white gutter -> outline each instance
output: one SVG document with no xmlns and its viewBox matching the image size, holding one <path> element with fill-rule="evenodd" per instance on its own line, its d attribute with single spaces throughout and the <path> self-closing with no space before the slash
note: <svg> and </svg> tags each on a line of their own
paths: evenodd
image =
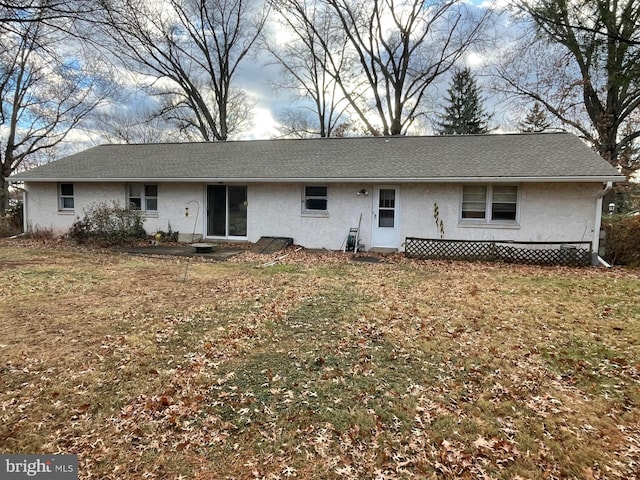
<svg viewBox="0 0 640 480">
<path fill-rule="evenodd" d="M 593 236 L 592 245 L 592 253 L 594 256 L 594 261 L 592 261 L 592 265 L 598 265 L 600 257 L 598 255 L 599 251 L 600 233 L 602 218 L 602 209 L 603 197 L 611 191 L 613 187 L 613 181 L 607 181 L 604 189 L 597 195 L 596 200 L 596 213 Z"/>
<path fill-rule="evenodd" d="M 364 177 L 305 177 L 279 178 L 269 177 L 265 178 L 257 177 L 222 177 L 218 178 L 204 177 L 195 178 L 191 177 L 141 177 L 137 178 L 131 177 L 86 178 L 80 177 L 68 177 L 30 178 L 17 176 L 8 178 L 13 182 L 95 182 L 99 183 L 112 182 L 196 183 L 291 183 L 312 182 L 335 183 L 435 183 L 567 183 L 617 182 L 626 180 L 625 176 L 577 176 L 555 177 L 424 177 L 402 177 L 398 178 Z"/>
</svg>

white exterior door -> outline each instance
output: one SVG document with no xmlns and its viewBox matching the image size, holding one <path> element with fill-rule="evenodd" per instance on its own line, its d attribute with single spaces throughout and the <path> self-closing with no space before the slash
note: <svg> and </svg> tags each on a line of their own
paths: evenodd
<svg viewBox="0 0 640 480">
<path fill-rule="evenodd" d="M 399 214 L 399 187 L 395 186 L 374 187 L 372 219 L 372 226 L 371 247 L 377 247 L 398 248 Z"/>
</svg>

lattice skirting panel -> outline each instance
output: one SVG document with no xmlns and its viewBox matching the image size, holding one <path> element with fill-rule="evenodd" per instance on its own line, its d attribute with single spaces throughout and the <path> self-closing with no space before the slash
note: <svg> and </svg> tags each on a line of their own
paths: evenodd
<svg viewBox="0 0 640 480">
<path fill-rule="evenodd" d="M 431 239 L 426 239 L 407 237 L 405 244 L 405 255 L 410 258 L 427 259 L 499 261 L 511 263 L 551 265 L 585 266 L 591 264 L 592 251 L 591 242 L 519 242 L 497 241 L 474 241 Z"/>
</svg>

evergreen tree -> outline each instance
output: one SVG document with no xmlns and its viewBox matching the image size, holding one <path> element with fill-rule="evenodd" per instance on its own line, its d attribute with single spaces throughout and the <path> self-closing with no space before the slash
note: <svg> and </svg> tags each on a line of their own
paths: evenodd
<svg viewBox="0 0 640 480">
<path fill-rule="evenodd" d="M 527 132 L 538 133 L 547 130 L 551 125 L 547 118 L 545 111 L 541 107 L 539 103 L 535 102 L 532 108 L 526 116 L 524 120 L 518 125 L 521 132 Z"/>
<path fill-rule="evenodd" d="M 451 85 L 448 90 L 448 105 L 444 107 L 444 114 L 440 116 L 441 120 L 438 124 L 440 134 L 483 134 L 489 132 L 489 121 L 491 117 L 484 109 L 479 87 L 469 68 L 455 72 Z"/>
</svg>

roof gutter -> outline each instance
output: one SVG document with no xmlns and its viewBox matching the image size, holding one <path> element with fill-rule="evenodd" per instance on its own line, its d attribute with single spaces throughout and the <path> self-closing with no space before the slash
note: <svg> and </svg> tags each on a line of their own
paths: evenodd
<svg viewBox="0 0 640 480">
<path fill-rule="evenodd" d="M 498 177 L 494 176 L 478 177 L 402 177 L 398 178 L 378 177 L 296 177 L 286 178 L 234 177 L 222 177 L 218 178 L 204 177 L 195 178 L 163 177 L 110 177 L 106 178 L 60 177 L 51 177 L 33 178 L 17 176 L 10 176 L 8 180 L 15 183 L 20 182 L 96 182 L 100 183 L 109 182 L 195 183 L 298 183 L 302 182 L 347 183 L 581 183 L 606 182 L 610 183 L 626 180 L 625 176 L 579 176 L 545 177 L 540 176 L 532 177 Z"/>
<path fill-rule="evenodd" d="M 607 181 L 607 182 L 604 189 L 599 193 L 597 198 L 601 200 L 604 196 L 605 196 L 612 190 L 613 186 L 613 182 L 611 181 Z"/>
</svg>

